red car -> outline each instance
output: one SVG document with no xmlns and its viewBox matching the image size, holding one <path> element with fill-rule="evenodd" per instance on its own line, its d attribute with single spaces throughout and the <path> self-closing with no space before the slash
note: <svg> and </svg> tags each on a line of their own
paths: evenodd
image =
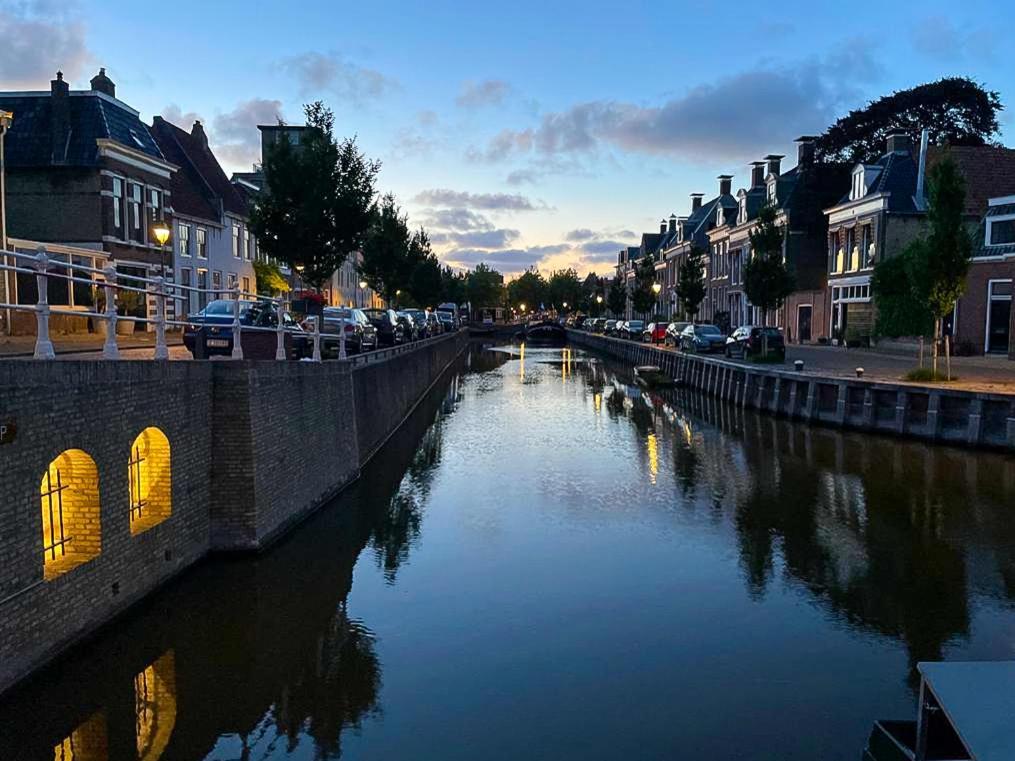
<svg viewBox="0 0 1015 761">
<path fill-rule="evenodd" d="M 660 344 L 665 342 L 668 323 L 662 322 L 650 323 L 643 332 L 642 337 L 643 342 L 656 344 Z"/>
</svg>

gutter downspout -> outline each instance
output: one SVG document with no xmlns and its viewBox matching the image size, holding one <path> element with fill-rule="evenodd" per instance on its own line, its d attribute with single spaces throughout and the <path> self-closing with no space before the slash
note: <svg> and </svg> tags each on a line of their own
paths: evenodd
<svg viewBox="0 0 1015 761">
<path fill-rule="evenodd" d="M 926 211 L 925 183 L 926 169 L 926 160 L 928 147 L 929 133 L 928 129 L 924 128 L 921 134 L 921 138 L 918 168 L 918 173 L 915 197 L 914 196 L 915 205 L 919 211 Z"/>
</svg>

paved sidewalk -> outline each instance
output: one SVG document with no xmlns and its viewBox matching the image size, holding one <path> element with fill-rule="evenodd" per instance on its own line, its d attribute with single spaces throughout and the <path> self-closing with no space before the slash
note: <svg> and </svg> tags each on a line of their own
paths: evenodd
<svg viewBox="0 0 1015 761">
<path fill-rule="evenodd" d="M 86 356 L 91 353 L 100 352 L 105 339 L 97 334 L 67 334 L 51 336 L 51 340 L 58 355 L 76 354 Z M 17 358 L 30 357 L 34 354 L 35 336 L 0 336 L 0 358 Z M 133 354 L 141 354 L 131 350 L 149 348 L 149 356 L 153 354 L 155 339 L 154 333 L 143 333 L 139 332 L 132 336 L 117 336 L 117 342 L 120 349 Z M 169 347 L 182 346 L 182 336 L 178 333 L 171 333 L 166 336 Z"/>
</svg>

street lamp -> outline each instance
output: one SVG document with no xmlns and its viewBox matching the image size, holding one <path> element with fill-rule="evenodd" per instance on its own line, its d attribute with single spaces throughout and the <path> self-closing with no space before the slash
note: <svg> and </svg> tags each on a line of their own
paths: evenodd
<svg viewBox="0 0 1015 761">
<path fill-rule="evenodd" d="M 360 297 L 361 307 L 365 305 L 364 303 L 365 299 L 363 292 L 366 288 L 367 284 L 365 280 L 360 280 L 358 284 L 360 291 Z"/>
<path fill-rule="evenodd" d="M 159 245 L 162 257 L 162 274 L 164 277 L 166 272 L 165 249 L 165 243 L 169 240 L 171 232 L 167 223 L 162 218 L 154 223 L 152 229 L 152 233 Z"/>
</svg>

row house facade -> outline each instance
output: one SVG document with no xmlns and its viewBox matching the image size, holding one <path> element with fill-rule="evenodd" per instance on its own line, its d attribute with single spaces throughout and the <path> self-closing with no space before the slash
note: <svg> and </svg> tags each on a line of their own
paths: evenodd
<svg viewBox="0 0 1015 761">
<path fill-rule="evenodd" d="M 5 137 L 6 194 L 4 199 L 9 249 L 31 253 L 42 243 L 52 256 L 80 266 L 100 269 L 113 260 L 121 274 L 149 277 L 169 273 L 169 252 L 155 241 L 150 230 L 155 220 L 171 220 L 172 176 L 178 167 L 166 158 L 136 111 L 116 97 L 115 85 L 101 68 L 86 90 L 72 90 L 59 71 L 47 91 L 0 92 L 0 109 L 14 113 L 14 120 Z M 52 305 L 89 312 L 95 309 L 98 289 L 81 283 L 53 283 L 48 297 Z M 37 298 L 34 276 L 7 277 L 3 290 L 17 303 L 34 303 Z M 6 316 L 4 331 L 11 333 L 35 331 L 32 314 L 13 312 Z M 54 315 L 53 331 L 88 331 L 88 319 Z M 130 311 L 135 316 L 145 316 L 155 309 L 154 301 L 139 301 Z M 101 277 L 84 270 L 71 270 L 75 276 L 100 281 Z"/>
<path fill-rule="evenodd" d="M 696 247 L 707 253 L 709 247 L 708 232 L 714 225 L 717 214 L 716 209 L 723 204 L 731 206 L 733 197 L 719 195 L 705 203 L 703 193 L 692 193 L 690 197 L 690 213 L 685 217 L 676 217 L 675 233 L 662 253 L 665 264 L 665 276 L 662 294 L 666 307 L 662 311 L 671 315 L 675 319 L 681 319 L 686 314 L 685 309 L 676 292 L 680 276 L 680 268 L 692 249 Z"/>
<path fill-rule="evenodd" d="M 1015 267 L 1007 239 L 1009 198 L 1015 191 L 1015 150 L 990 146 L 958 146 L 947 148 L 922 144 L 918 149 L 907 135 L 900 133 L 888 136 L 884 155 L 874 164 L 858 164 L 851 169 L 848 193 L 825 211 L 828 219 L 827 263 L 828 285 L 826 292 L 827 336 L 834 342 L 860 339 L 870 335 L 877 315 L 870 284 L 874 266 L 884 258 L 900 254 L 909 243 L 927 233 L 926 177 L 931 168 L 947 154 L 955 163 L 966 184 L 965 217 L 975 243 L 965 292 L 944 322 L 944 329 L 960 352 L 1015 354 L 1011 309 L 1011 284 Z"/>
</svg>

